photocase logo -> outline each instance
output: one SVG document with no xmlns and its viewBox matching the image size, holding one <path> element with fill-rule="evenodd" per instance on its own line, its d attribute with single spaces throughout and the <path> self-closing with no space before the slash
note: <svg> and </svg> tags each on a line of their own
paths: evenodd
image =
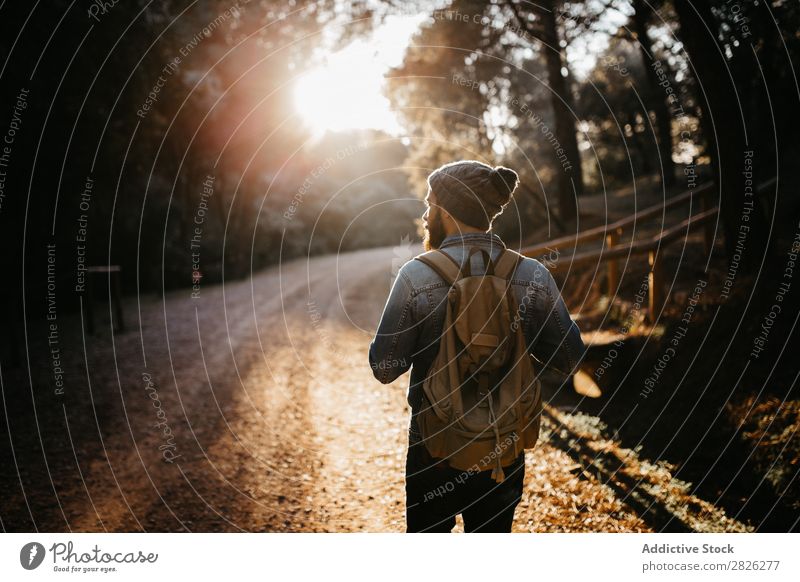
<svg viewBox="0 0 800 582">
<path fill-rule="evenodd" d="M 20 552 L 20 562 L 23 568 L 27 570 L 32 570 L 37 568 L 43 561 L 45 557 L 45 549 L 42 544 L 35 542 L 30 542 L 23 546 Z"/>
</svg>

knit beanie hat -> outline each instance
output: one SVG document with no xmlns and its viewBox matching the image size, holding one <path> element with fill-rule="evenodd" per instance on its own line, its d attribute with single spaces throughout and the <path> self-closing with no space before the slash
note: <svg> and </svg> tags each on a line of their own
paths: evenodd
<svg viewBox="0 0 800 582">
<path fill-rule="evenodd" d="M 435 204 L 441 207 L 458 220 L 470 226 L 488 230 L 496 216 L 500 214 L 511 199 L 513 193 L 518 184 L 518 174 L 511 169 L 501 166 L 493 167 L 479 161 L 467 160 L 444 165 L 429 175 L 428 184 L 435 199 Z"/>
</svg>

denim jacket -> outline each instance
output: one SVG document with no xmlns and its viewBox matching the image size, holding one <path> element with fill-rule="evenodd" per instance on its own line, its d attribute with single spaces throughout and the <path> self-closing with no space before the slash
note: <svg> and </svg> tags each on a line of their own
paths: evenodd
<svg viewBox="0 0 800 582">
<path fill-rule="evenodd" d="M 428 266 L 416 259 L 403 264 L 397 275 L 369 350 L 369 361 L 375 377 L 384 384 L 389 383 L 408 370 L 412 369 L 408 397 L 412 413 L 409 437 L 411 442 L 419 440 L 415 417 L 422 404 L 422 384 L 439 348 L 449 286 Z M 524 331 L 530 352 L 539 363 L 539 369 L 544 367 L 566 376 L 573 374 L 585 351 L 578 327 L 572 320 L 551 274 L 539 261 L 526 257 L 518 265 L 512 277 L 512 285 L 517 307 L 515 317 Z M 440 248 L 461 265 L 471 247 L 485 248 L 495 261 L 506 245 L 494 233 L 468 233 L 446 237 Z M 470 266 L 472 275 L 482 274 L 485 268 L 481 254 L 475 253 Z"/>
</svg>

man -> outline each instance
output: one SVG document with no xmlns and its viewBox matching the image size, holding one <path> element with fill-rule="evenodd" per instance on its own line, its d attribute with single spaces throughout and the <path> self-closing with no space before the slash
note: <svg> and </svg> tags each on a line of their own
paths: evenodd
<svg viewBox="0 0 800 582">
<path fill-rule="evenodd" d="M 453 469 L 446 460 L 431 458 L 422 440 L 416 418 L 423 401 L 423 382 L 439 348 L 449 286 L 431 267 L 417 259 L 404 264 L 396 278 L 369 352 L 369 360 L 375 376 L 381 383 L 390 383 L 411 367 L 411 377 L 408 397 L 411 413 L 406 470 L 406 515 L 408 532 L 450 532 L 455 524 L 455 515 L 462 514 L 466 532 L 510 532 L 516 506 L 521 499 L 524 473 L 524 452 L 520 452 L 513 464 L 505 469 L 505 479 L 497 484 L 488 470 L 473 472 Z M 491 232 L 491 224 L 508 203 L 518 183 L 517 174 L 506 167 L 492 167 L 478 161 L 461 161 L 442 166 L 428 177 L 427 208 L 423 216 L 425 250 L 440 249 L 462 266 L 472 247 L 484 249 L 494 261 L 506 247 L 500 238 Z M 517 266 L 510 280 L 517 304 L 518 325 L 522 326 L 529 351 L 538 361 L 538 368 L 546 367 L 567 376 L 573 373 L 585 350 L 577 326 L 571 319 L 552 276 L 540 262 L 526 257 Z M 474 253 L 470 265 L 472 275 L 483 273 L 482 253 Z"/>
</svg>

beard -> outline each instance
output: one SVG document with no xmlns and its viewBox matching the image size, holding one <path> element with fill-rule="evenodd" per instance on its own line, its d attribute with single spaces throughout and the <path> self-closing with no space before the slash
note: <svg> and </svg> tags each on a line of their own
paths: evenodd
<svg viewBox="0 0 800 582">
<path fill-rule="evenodd" d="M 423 244 L 425 250 L 428 251 L 438 249 L 446 236 L 442 219 L 439 212 L 431 212 L 428 217 L 428 222 L 424 229 Z"/>
</svg>

